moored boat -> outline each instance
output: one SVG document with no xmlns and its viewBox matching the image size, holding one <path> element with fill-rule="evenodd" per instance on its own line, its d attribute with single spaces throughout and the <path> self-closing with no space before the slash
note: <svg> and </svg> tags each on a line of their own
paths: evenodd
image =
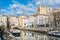
<svg viewBox="0 0 60 40">
<path fill-rule="evenodd" d="M 59 37 L 60 39 L 60 32 L 56 31 L 50 31 L 52 32 L 47 32 L 47 35 L 55 37 Z"/>
</svg>

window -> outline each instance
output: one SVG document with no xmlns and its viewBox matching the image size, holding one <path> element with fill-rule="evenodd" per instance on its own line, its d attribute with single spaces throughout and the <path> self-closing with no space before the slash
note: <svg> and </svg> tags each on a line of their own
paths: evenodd
<svg viewBox="0 0 60 40">
<path fill-rule="evenodd" d="M 1 22 L 2 24 L 2 21 Z"/>
<path fill-rule="evenodd" d="M 59 25 L 59 22 L 58 23 Z"/>
<path fill-rule="evenodd" d="M 60 27 L 60 22 L 58 22 L 60 21 L 56 22 L 57 27 Z"/>
<path fill-rule="evenodd" d="M 49 27 L 49 24 L 46 24 L 46 27 Z"/>
<path fill-rule="evenodd" d="M 37 27 L 44 27 L 46 25 L 42 24 L 42 25 L 37 24 Z"/>
<path fill-rule="evenodd" d="M 34 36 L 34 33 L 32 33 L 32 36 Z"/>
<path fill-rule="evenodd" d="M 59 18 L 59 16 L 56 17 Z"/>
<path fill-rule="evenodd" d="M 13 26 L 15 26 L 15 24 L 10 24 Z"/>
<path fill-rule="evenodd" d="M 33 23 L 32 22 L 32 27 L 34 27 Z"/>
<path fill-rule="evenodd" d="M 29 28 L 35 27 L 33 26 L 35 25 L 31 24 L 26 26 Z"/>
<path fill-rule="evenodd" d="M 26 24 L 27 23 L 23 24 L 26 25 Z"/>
<path fill-rule="evenodd" d="M 26 27 L 26 23 L 24 23 L 25 28 Z"/>
</svg>

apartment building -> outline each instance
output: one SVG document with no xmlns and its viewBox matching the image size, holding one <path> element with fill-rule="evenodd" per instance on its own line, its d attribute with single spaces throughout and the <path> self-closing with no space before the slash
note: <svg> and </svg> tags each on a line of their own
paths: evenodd
<svg viewBox="0 0 60 40">
<path fill-rule="evenodd" d="M 36 17 L 31 15 L 29 17 L 28 15 L 25 21 L 24 19 L 24 24 L 26 24 L 25 28 L 26 28 L 30 29 L 31 27 L 31 29 L 34 28 L 34 23 L 35 25 L 34 21 L 35 23 L 35 19 Z"/>
<path fill-rule="evenodd" d="M 42 25 L 39 27 L 44 27 L 45 24 L 48 24 L 48 16 L 46 15 L 38 15 L 36 18 L 36 22 L 37 26 L 40 25 Z"/>
<path fill-rule="evenodd" d="M 54 18 L 53 21 L 54 19 L 54 24 L 55 30 L 56 30 L 60 31 L 60 10 L 56 10 L 58 9 L 54 10 L 53 14 Z"/>
<path fill-rule="evenodd" d="M 47 30 L 51 28 L 52 30 L 53 23 L 52 25 L 53 19 L 53 18 L 50 13 L 52 13 L 53 9 L 50 7 L 43 6 L 45 7 L 41 6 L 38 6 L 37 11 L 37 12 L 36 16 L 37 14 L 36 19 L 35 23 L 36 21 L 35 27 L 36 25 L 36 28 L 41 30 L 42 28 L 42 30 L 45 29 L 43 30 L 47 29 Z"/>
<path fill-rule="evenodd" d="M 0 26 L 8 27 L 7 26 L 7 16 L 3 15 L 0 14 Z"/>
<path fill-rule="evenodd" d="M 9 19 L 9 26 L 12 28 L 17 27 L 18 29 L 18 18 L 15 16 L 10 16 Z"/>
<path fill-rule="evenodd" d="M 35 28 L 34 27 L 34 25 L 35 17 L 31 15 L 27 16 L 23 16 L 25 17 L 20 16 L 19 19 L 20 24 L 19 22 L 20 26 L 23 25 L 21 26 L 27 29 Z M 21 17 L 22 17 L 22 18 L 21 19 Z"/>
<path fill-rule="evenodd" d="M 51 28 L 52 24 L 51 26 L 52 22 L 53 21 L 49 19 L 52 19 L 48 16 L 50 15 L 39 14 L 41 15 L 37 15 L 36 17 L 35 24 L 35 28 L 38 29 L 42 29 L 43 30 L 44 29 L 45 31 L 45 28 L 49 28 L 47 29 Z"/>
</svg>

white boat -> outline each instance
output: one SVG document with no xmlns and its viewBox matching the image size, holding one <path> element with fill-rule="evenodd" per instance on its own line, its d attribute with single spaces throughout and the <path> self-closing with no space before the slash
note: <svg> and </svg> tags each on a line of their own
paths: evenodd
<svg viewBox="0 0 60 40">
<path fill-rule="evenodd" d="M 50 31 L 52 32 L 47 32 L 47 35 L 55 37 L 59 37 L 60 39 L 60 32 L 56 31 Z"/>
</svg>

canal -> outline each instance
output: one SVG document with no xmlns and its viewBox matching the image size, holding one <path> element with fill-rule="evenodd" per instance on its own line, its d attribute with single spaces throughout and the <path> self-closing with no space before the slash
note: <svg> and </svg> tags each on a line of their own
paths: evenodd
<svg viewBox="0 0 60 40">
<path fill-rule="evenodd" d="M 28 40 L 30 39 L 28 38 L 32 38 L 31 40 L 33 39 L 33 40 L 56 40 L 60 40 L 60 38 L 59 37 L 51 36 L 47 35 L 46 33 L 38 32 L 30 32 L 28 31 L 23 33 L 25 33 L 25 35 L 23 39 L 27 40 Z M 0 40 L 3 40 L 2 33 L 1 29 L 0 32 Z M 33 36 L 36 38 L 34 39 L 33 38 Z M 20 37 L 20 36 L 19 35 L 19 37 Z M 25 39 L 25 38 L 26 38 L 27 39 Z"/>
<path fill-rule="evenodd" d="M 36 33 L 35 37 L 36 35 L 36 40 L 60 40 L 60 37 L 50 36 L 46 34 L 42 33 Z"/>
</svg>

